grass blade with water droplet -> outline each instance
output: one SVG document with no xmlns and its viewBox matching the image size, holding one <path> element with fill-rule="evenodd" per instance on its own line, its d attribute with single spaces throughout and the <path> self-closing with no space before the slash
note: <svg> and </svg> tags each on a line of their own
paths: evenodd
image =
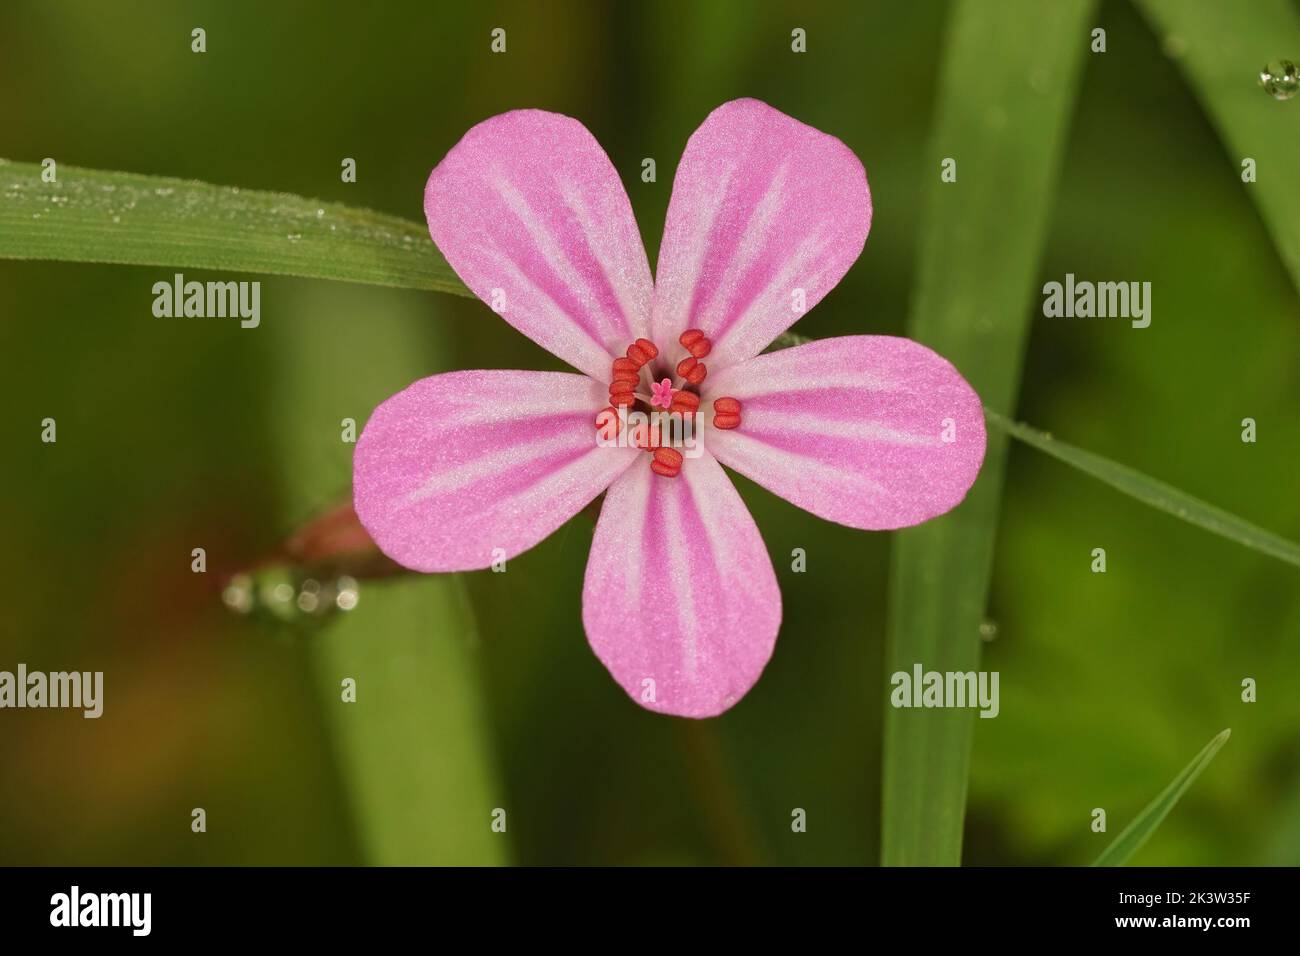
<svg viewBox="0 0 1300 956">
<path fill-rule="evenodd" d="M 922 229 L 915 302 L 907 333 L 952 360 L 990 406 L 1009 409 L 1017 391 L 1034 287 L 1057 172 L 1087 44 L 1087 26 L 1093 3 L 1082 0 L 1044 4 L 1031 0 L 985 4 L 967 1 L 953 6 L 932 143 L 922 173 L 930 182 L 930 202 Z M 886 674 L 909 669 L 918 661 L 933 670 L 966 672 L 977 669 L 1007 440 L 991 434 L 983 472 L 964 503 L 949 515 L 895 534 L 892 552 Z M 887 865 L 958 865 L 960 860 L 974 711 L 963 709 L 898 709 L 886 708 L 881 861 Z M 957 181 L 940 183 L 940 161 L 945 157 L 957 158 Z"/>
<path fill-rule="evenodd" d="M 1246 547 L 1300 567 L 1300 545 L 1142 473 L 1093 453 L 1062 442 L 1047 434 L 1012 420 L 986 408 L 986 420 L 996 428 L 1084 472 L 1142 502 Z"/>
<path fill-rule="evenodd" d="M 470 295 L 433 244 L 424 223 L 289 194 L 224 187 L 193 181 L 59 165 L 56 183 L 42 182 L 40 165 L 0 160 L 0 258 L 34 259 L 197 268 L 330 279 Z"/>
<path fill-rule="evenodd" d="M 1134 855 L 1163 821 L 1185 792 L 1210 762 L 1230 736 L 1230 729 L 1225 729 L 1213 738 L 1161 793 L 1125 828 L 1094 862 L 1093 866 L 1122 866 Z"/>
<path fill-rule="evenodd" d="M 1300 189 L 1296 189 L 1296 159 L 1300 154 L 1300 98 L 1289 103 L 1276 102 L 1258 85 L 1258 75 L 1268 61 L 1281 57 L 1300 58 L 1300 17 L 1294 5 L 1283 0 L 1256 0 L 1250 3 L 1224 3 L 1219 0 L 1138 0 L 1137 5 L 1161 38 L 1166 51 L 1176 60 L 1228 150 L 1224 174 L 1240 177 L 1244 158 L 1255 160 L 1256 180 L 1242 187 L 1254 201 L 1296 288 L 1300 290 Z"/>
</svg>

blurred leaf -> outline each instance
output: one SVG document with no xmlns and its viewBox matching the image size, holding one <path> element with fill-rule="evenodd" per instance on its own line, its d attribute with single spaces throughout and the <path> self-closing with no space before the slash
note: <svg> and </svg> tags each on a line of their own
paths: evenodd
<svg viewBox="0 0 1300 956">
<path fill-rule="evenodd" d="M 432 243 L 425 225 L 393 216 L 288 194 L 217 186 L 193 181 L 59 165 L 56 183 L 42 182 L 40 165 L 0 161 L 0 258 L 38 259 L 184 267 L 324 278 L 470 295 Z"/>
<path fill-rule="evenodd" d="M 506 859 L 508 836 L 491 832 L 492 809 L 505 806 L 493 773 L 494 749 L 481 696 L 480 657 L 474 623 L 460 576 L 416 576 L 387 581 L 361 581 L 356 609 L 338 614 L 309 639 L 325 717 L 334 726 L 337 755 L 370 863 L 390 865 L 493 864 Z M 301 290 L 297 314 L 267 325 L 279 363 L 272 398 L 288 518 L 306 520 L 323 502 L 349 496 L 353 445 L 342 441 L 342 419 L 354 418 L 359 429 L 376 403 L 433 370 L 432 325 L 419 299 L 373 290 L 307 285 Z M 356 681 L 356 703 L 341 701 L 341 681 L 349 677 Z M 367 317 L 358 331 L 356 315 Z"/>
<path fill-rule="evenodd" d="M 1246 547 L 1300 567 L 1300 545 L 1257 526 L 1160 481 L 1098 455 L 1061 442 L 1050 435 L 986 409 L 986 419 L 990 424 L 1012 436 L 1090 475 L 1137 500 Z"/>
<path fill-rule="evenodd" d="M 1125 828 L 1094 862 L 1093 866 L 1123 866 L 1155 831 L 1192 783 L 1210 762 L 1230 736 L 1230 729 L 1225 729 L 1208 743 L 1168 786 Z"/>
<path fill-rule="evenodd" d="M 1257 180 L 1243 187 L 1256 204 L 1295 286 L 1300 290 L 1300 194 L 1295 181 L 1296 159 L 1300 154 L 1300 126 L 1296 114 L 1298 104 L 1274 101 L 1258 84 L 1259 74 L 1268 61 L 1284 57 L 1300 58 L 1300 13 L 1287 0 L 1255 0 L 1248 4 L 1223 3 L 1219 0 L 1139 0 L 1138 5 L 1161 38 L 1166 53 L 1176 60 L 1227 147 L 1230 162 L 1224 173 L 1240 178 L 1242 159 L 1255 159 Z"/>
<path fill-rule="evenodd" d="M 1055 181 L 1088 40 L 1090 0 L 1043 4 L 1031 0 L 986 4 L 965 0 L 954 5 L 947 44 L 937 60 L 943 67 L 933 139 L 922 175 L 930 179 L 929 205 L 921 234 L 915 305 L 907 333 L 952 360 L 991 407 L 1009 409 L 1017 391 L 1028 324 L 1034 275 L 1040 258 Z M 916 661 L 941 672 L 977 669 L 1007 441 L 991 435 L 982 473 L 963 504 L 951 514 L 894 535 L 886 673 L 910 669 Z M 885 865 L 958 865 L 960 858 L 974 711 L 964 709 L 886 710 L 881 859 Z M 957 160 L 957 182 L 940 182 L 940 161 L 947 156 Z"/>
</svg>

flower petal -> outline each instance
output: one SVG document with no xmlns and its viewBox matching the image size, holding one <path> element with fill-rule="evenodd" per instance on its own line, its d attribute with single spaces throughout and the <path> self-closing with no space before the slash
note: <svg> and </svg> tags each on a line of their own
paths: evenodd
<svg viewBox="0 0 1300 956">
<path fill-rule="evenodd" d="M 707 454 L 685 461 L 677 478 L 654 475 L 647 460 L 634 464 L 612 485 L 604 501 L 588 561 L 583 596 L 583 620 L 592 649 L 627 693 L 646 709 L 688 717 L 710 717 L 729 709 L 756 682 L 772 652 L 781 617 L 781 600 L 772 565 L 759 531 L 735 488 L 716 461 Z"/>
<path fill-rule="evenodd" d="M 384 553 L 404 566 L 429 573 L 487 568 L 498 558 L 511 558 L 540 542 L 604 490 L 640 454 L 634 449 L 596 446 L 595 415 L 607 403 L 603 387 L 586 377 L 567 373 L 510 371 L 459 371 L 422 379 L 388 399 L 373 412 L 358 442 L 354 457 L 354 504 L 364 526 Z"/>
<path fill-rule="evenodd" d="M 917 524 L 950 510 L 962 500 L 982 466 L 986 439 L 981 400 L 948 360 L 910 339 L 885 336 L 851 336 L 824 340 L 759 356 L 708 378 L 708 397 L 730 396 L 742 401 L 741 427 L 730 431 L 706 429 L 706 445 L 718 460 L 799 506 L 823 518 L 860 529 L 891 529 Z"/>
<path fill-rule="evenodd" d="M 872 205 L 863 165 L 844 143 L 753 99 L 739 99 L 719 106 L 691 136 L 677 170 L 656 271 L 651 338 L 658 343 L 673 341 L 687 328 L 701 328 L 714 342 L 708 365 L 711 372 L 759 353 L 836 285 L 862 251 L 870 227 Z"/>
<path fill-rule="evenodd" d="M 647 332 L 652 283 L 647 258 L 623 184 L 605 152 L 581 123 L 567 116 L 536 110 L 518 110 L 492 117 L 470 129 L 430 175 L 425 192 L 425 211 L 433 241 L 468 287 L 529 338 L 578 369 L 599 380 L 608 381 L 611 358 Z"/>
</svg>

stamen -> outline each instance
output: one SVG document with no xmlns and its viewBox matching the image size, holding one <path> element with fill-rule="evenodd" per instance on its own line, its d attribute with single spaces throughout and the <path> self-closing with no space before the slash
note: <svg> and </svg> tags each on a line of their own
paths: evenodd
<svg viewBox="0 0 1300 956">
<path fill-rule="evenodd" d="M 635 404 L 636 398 L 632 386 L 624 382 L 613 382 L 609 388 L 609 396 L 611 405 L 619 407 L 629 407 Z"/>
<path fill-rule="evenodd" d="M 639 369 L 658 355 L 658 349 L 650 340 L 640 338 L 627 348 L 627 358 Z"/>
<path fill-rule="evenodd" d="M 626 370 L 615 370 L 610 384 L 619 383 L 626 383 L 634 388 L 640 381 L 640 376 L 638 372 Z"/>
<path fill-rule="evenodd" d="M 686 348 L 692 357 L 699 359 L 708 355 L 711 350 L 711 342 L 700 329 L 691 329 L 682 333 L 679 337 L 679 343 Z"/>
<path fill-rule="evenodd" d="M 738 427 L 741 423 L 741 404 L 738 400 L 728 397 L 723 397 L 715 400 L 713 426 L 718 429 L 729 430 Z"/>
<path fill-rule="evenodd" d="M 693 356 L 689 356 L 681 361 L 676 367 L 677 374 L 691 384 L 697 386 L 703 382 L 707 374 L 707 367 Z"/>
<path fill-rule="evenodd" d="M 673 392 L 673 398 L 669 411 L 689 415 L 693 414 L 698 410 L 700 403 L 700 398 L 698 394 L 681 390 Z"/>
<path fill-rule="evenodd" d="M 682 454 L 674 448 L 661 447 L 654 450 L 651 465 L 652 471 L 664 477 L 675 477 L 679 474 L 683 460 Z"/>
</svg>

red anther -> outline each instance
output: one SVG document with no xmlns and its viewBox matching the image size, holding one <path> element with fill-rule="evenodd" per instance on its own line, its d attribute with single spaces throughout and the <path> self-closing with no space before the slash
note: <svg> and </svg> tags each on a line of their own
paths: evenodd
<svg viewBox="0 0 1300 956">
<path fill-rule="evenodd" d="M 637 399 L 631 390 L 617 392 L 611 391 L 610 396 L 610 401 L 611 405 L 619 407 L 626 407 L 633 406 Z"/>
<path fill-rule="evenodd" d="M 713 426 L 718 429 L 727 430 L 737 428 L 741 423 L 741 419 L 739 415 L 728 415 L 716 414 L 713 420 Z"/>
<path fill-rule="evenodd" d="M 712 346 L 711 340 L 706 337 L 701 329 L 691 329 L 683 333 L 679 338 L 680 344 L 686 348 L 691 355 L 697 359 L 702 358 L 709 354 Z"/>
<path fill-rule="evenodd" d="M 649 356 L 649 359 L 653 359 L 658 356 L 659 350 L 652 341 L 644 338 L 638 338 L 634 344 Z"/>
<path fill-rule="evenodd" d="M 739 415 L 741 408 L 741 404 L 738 400 L 728 397 L 722 397 L 714 401 L 714 408 L 716 413 L 727 415 Z"/>
<path fill-rule="evenodd" d="M 640 376 L 638 372 L 627 370 L 616 370 L 613 375 L 611 384 L 620 383 L 626 383 L 634 388 L 640 381 Z"/>
<path fill-rule="evenodd" d="M 690 392 L 679 390 L 674 392 L 673 399 L 669 410 L 673 412 L 695 413 L 698 409 L 700 404 L 700 398 L 697 394 Z"/>
<path fill-rule="evenodd" d="M 661 447 L 654 450 L 651 468 L 655 473 L 665 477 L 676 477 L 680 472 L 683 459 L 682 454 L 674 449 L 666 447 Z"/>
<path fill-rule="evenodd" d="M 707 374 L 707 367 L 692 356 L 684 359 L 677 365 L 676 372 L 688 382 L 693 385 L 698 385 L 703 382 Z"/>
<path fill-rule="evenodd" d="M 679 468 L 684 460 L 681 452 L 671 447 L 662 447 L 655 450 L 654 454 L 655 460 L 669 467 Z"/>
<path fill-rule="evenodd" d="M 616 376 L 622 372 L 630 372 L 634 374 L 639 373 L 639 367 L 637 363 L 628 358 L 621 357 L 614 360 L 613 365 L 613 371 Z"/>
<path fill-rule="evenodd" d="M 628 347 L 626 354 L 629 360 L 635 364 L 638 369 L 643 366 L 653 358 L 650 353 L 634 343 Z"/>
</svg>

